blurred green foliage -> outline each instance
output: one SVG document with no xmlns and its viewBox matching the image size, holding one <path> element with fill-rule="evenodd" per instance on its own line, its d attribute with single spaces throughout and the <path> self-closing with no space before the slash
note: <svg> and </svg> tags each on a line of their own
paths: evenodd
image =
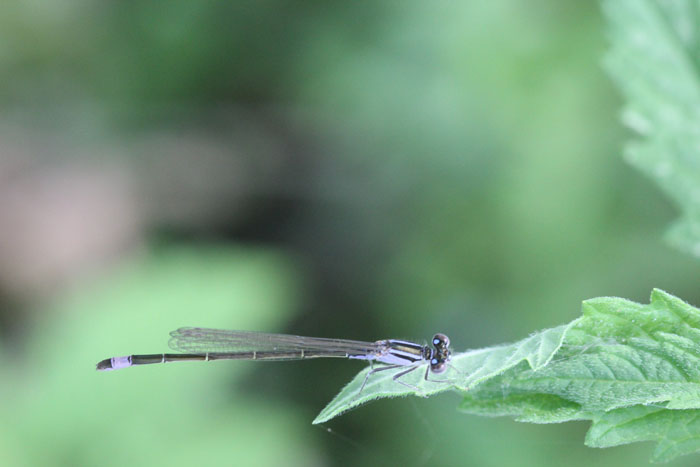
<svg viewBox="0 0 700 467">
<path fill-rule="evenodd" d="M 184 324 L 372 340 L 387 337 L 428 338 L 434 331 L 448 332 L 457 351 L 521 339 L 533 330 L 568 322 L 579 314 L 580 300 L 609 294 L 643 302 L 656 286 L 698 305 L 698 262 L 666 247 L 659 239 L 675 213 L 654 187 L 621 160 L 623 133 L 616 116 L 622 103 L 599 64 L 606 48 L 603 20 L 596 2 L 518 1 L 468 2 L 172 2 L 67 0 L 62 2 L 11 2 L 0 5 L 0 141 L 28 144 L 32 138 L 62 141 L 64 158 L 76 164 L 120 163 L 132 171 L 146 208 L 142 245 L 57 294 L 1 302 L 5 344 L 1 346 L 0 463 L 4 465 L 185 465 L 214 463 L 248 465 L 429 465 L 561 465 L 639 466 L 649 455 L 637 446 L 594 451 L 581 444 L 587 425 L 533 426 L 456 414 L 457 396 L 377 402 L 331 424 L 331 433 L 310 425 L 314 416 L 357 369 L 357 362 L 233 363 L 145 367 L 109 374 L 96 374 L 93 364 L 110 355 L 165 351 L 167 332 Z M 207 146 L 181 144 L 192 132 L 223 147 L 224 170 L 205 155 Z M 166 140 L 179 158 L 167 151 L 155 170 L 147 141 Z M 197 218 L 167 215 L 196 198 Z M 242 192 L 216 191 L 215 175 Z"/>
<path fill-rule="evenodd" d="M 49 316 L 37 328 L 27 350 L 26 362 L 3 360 L 3 375 L 13 374 L 13 385 L 4 388 L 2 439 L 6 440 L 4 465 L 141 465 L 214 463 L 241 455 L 224 451 L 232 441 L 257 453 L 253 465 L 312 465 L 321 461 L 306 430 L 297 430 L 295 426 L 308 426 L 308 418 L 298 410 L 254 395 L 240 396 L 236 405 L 228 405 L 225 387 L 244 377 L 244 365 L 233 369 L 218 365 L 182 367 L 182 371 L 129 372 L 118 378 L 93 371 L 96 356 L 165 348 L 168 332 L 155 332 L 154 318 L 164 325 L 163 330 L 175 328 L 193 319 L 224 328 L 240 325 L 249 328 L 275 327 L 290 314 L 295 285 L 288 263 L 278 255 L 229 248 L 165 249 L 118 271 L 108 280 L 91 284 L 92 291 L 79 293 L 53 305 Z M 275 439 L 275 449 L 268 449 L 269 439 Z"/>
<path fill-rule="evenodd" d="M 700 50 L 698 42 L 700 31 L 697 1 L 685 0 L 667 4 L 629 1 L 607 1 L 604 5 L 610 28 L 612 46 L 605 63 L 627 99 L 624 115 L 624 122 L 639 135 L 639 139 L 628 145 L 625 156 L 630 163 L 637 167 L 658 184 L 681 209 L 681 218 L 675 222 L 668 235 L 670 242 L 689 254 L 700 257 L 700 163 L 698 154 L 697 111 L 700 101 L 700 78 L 695 58 Z"/>
</svg>

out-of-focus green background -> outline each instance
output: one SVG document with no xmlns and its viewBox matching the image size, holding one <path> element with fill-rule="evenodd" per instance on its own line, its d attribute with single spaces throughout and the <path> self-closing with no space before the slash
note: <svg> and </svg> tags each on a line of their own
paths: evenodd
<svg viewBox="0 0 700 467">
<path fill-rule="evenodd" d="M 63 0 L 56 2 L 4 2 L 0 10 L 0 465 L 155 465 L 338 466 L 343 465 L 626 466 L 648 462 L 649 444 L 594 451 L 582 445 L 588 423 L 541 426 L 458 414 L 459 395 L 377 401 L 318 428 L 310 421 L 362 365 L 353 361 L 327 360 L 282 363 L 224 362 L 143 367 L 112 373 L 94 372 L 96 361 L 113 355 L 166 352 L 168 330 L 189 325 L 371 340 L 389 337 L 427 339 L 438 330 L 449 334 L 457 351 L 507 342 L 578 317 L 581 300 L 609 294 L 645 302 L 655 286 L 700 305 L 697 262 L 665 246 L 660 237 L 676 212 L 655 186 L 624 163 L 619 155 L 627 135 L 617 120 L 621 99 L 600 66 L 606 48 L 605 27 L 596 2 L 498 0 L 489 2 L 236 2 Z M 673 465 L 697 465 L 691 456 Z"/>
</svg>

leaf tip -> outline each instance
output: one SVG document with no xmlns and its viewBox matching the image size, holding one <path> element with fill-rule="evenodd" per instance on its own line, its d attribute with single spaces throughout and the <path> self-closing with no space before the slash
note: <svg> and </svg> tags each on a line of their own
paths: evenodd
<svg viewBox="0 0 700 467">
<path fill-rule="evenodd" d="M 324 411 L 323 411 L 317 415 L 315 419 L 311 422 L 313 426 L 314 425 L 317 425 L 322 424 L 328 421 L 334 417 L 329 417 L 325 415 L 324 416 Z"/>
</svg>

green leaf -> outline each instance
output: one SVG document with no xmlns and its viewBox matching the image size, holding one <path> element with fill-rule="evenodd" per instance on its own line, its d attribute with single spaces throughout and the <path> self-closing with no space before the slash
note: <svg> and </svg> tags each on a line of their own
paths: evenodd
<svg viewBox="0 0 700 467">
<path fill-rule="evenodd" d="M 652 461 L 659 462 L 667 462 L 681 455 L 689 454 L 700 450 L 700 410 L 669 410 L 662 407 L 636 406 L 603 413 L 593 417 L 593 424 L 586 437 L 586 445 L 593 447 L 608 447 L 640 441 L 659 441 L 652 456 Z"/>
<path fill-rule="evenodd" d="M 517 365 L 522 362 L 527 362 L 528 368 L 537 369 L 544 367 L 551 359 L 560 347 L 566 331 L 577 322 L 561 326 L 534 334 L 516 343 L 466 352 L 454 355 L 451 361 L 449 371 L 440 377 L 448 382 L 426 380 L 427 362 L 420 366 L 413 371 L 400 378 L 400 382 L 393 379 L 401 370 L 379 371 L 368 377 L 366 384 L 362 387 L 370 368 L 361 371 L 323 410 L 312 423 L 316 424 L 323 423 L 343 413 L 364 403 L 378 398 L 417 395 L 425 397 L 451 389 L 464 391 Z"/>
<path fill-rule="evenodd" d="M 476 415 L 495 417 L 500 416 L 510 416 L 521 422 L 542 423 L 557 423 L 586 418 L 581 409 L 580 405 L 557 396 L 546 394 L 512 394 L 504 395 L 501 391 L 500 384 L 493 384 L 487 383 L 471 393 L 466 394 L 459 408 L 463 412 Z"/>
<path fill-rule="evenodd" d="M 585 444 L 590 447 L 603 448 L 644 441 L 658 441 L 651 460 L 655 462 L 667 462 L 681 455 L 689 454 L 700 450 L 700 410 L 670 410 L 662 406 L 647 406 L 641 405 L 617 409 L 607 412 L 584 412 L 579 405 L 557 396 L 538 394 L 524 394 L 499 397 L 494 393 L 490 399 L 487 391 L 480 390 L 477 394 L 470 394 L 466 396 L 460 407 L 463 412 L 483 416 L 511 416 L 520 422 L 543 423 L 556 423 L 578 420 L 589 420 L 593 422 L 586 436 Z"/>
<path fill-rule="evenodd" d="M 537 370 L 530 369 L 503 377 L 509 391 L 552 394 L 577 403 L 589 411 L 604 411 L 632 405 L 669 402 L 669 408 L 700 408 L 700 314 L 697 309 L 662 291 L 654 290 L 649 306 L 617 298 L 601 298 L 585 301 L 583 307 L 583 317 L 573 326 L 556 358 L 544 368 Z"/>
<path fill-rule="evenodd" d="M 602 3 L 608 20 L 611 48 L 605 60 L 606 67 L 617 82 L 627 101 L 622 120 L 641 137 L 626 148 L 626 160 L 653 179 L 676 202 L 683 214 L 668 232 L 668 239 L 679 248 L 700 257 L 700 63 L 697 58 L 700 54 L 700 7 L 696 0 L 680 0 L 669 2 L 650 0 L 609 0 Z"/>
<path fill-rule="evenodd" d="M 583 316 L 569 329 L 559 350 L 548 364 L 537 370 L 521 365 L 514 367 L 465 394 L 460 409 L 468 413 L 490 416 L 512 416 L 518 420 L 536 423 L 552 423 L 573 420 L 592 420 L 593 424 L 586 440 L 588 446 L 603 447 L 648 440 L 659 442 L 651 460 L 667 461 L 679 455 L 700 450 L 700 319 L 700 310 L 660 290 L 653 290 L 649 306 L 622 299 L 606 297 L 586 301 L 583 305 Z"/>
<path fill-rule="evenodd" d="M 321 413 L 313 423 L 321 423 L 363 403 L 377 398 L 410 395 L 427 396 L 448 390 L 460 391 L 465 395 L 460 407 L 463 412 L 485 416 L 511 416 L 522 422 L 541 423 L 557 423 L 574 420 L 591 420 L 593 424 L 586 441 L 589 446 L 604 447 L 639 441 L 658 441 L 653 460 L 665 461 L 700 449 L 700 393 L 700 310 L 661 290 L 653 290 L 649 304 L 645 305 L 619 298 L 605 297 L 588 300 L 582 304 L 583 316 L 569 324 L 537 333 L 517 343 L 456 354 L 451 361 L 453 367 L 447 373 L 448 382 L 424 381 L 425 365 L 405 376 L 403 385 L 393 379 L 398 370 L 379 372 L 369 377 L 363 389 L 359 391 L 369 369 L 363 370 Z"/>
</svg>

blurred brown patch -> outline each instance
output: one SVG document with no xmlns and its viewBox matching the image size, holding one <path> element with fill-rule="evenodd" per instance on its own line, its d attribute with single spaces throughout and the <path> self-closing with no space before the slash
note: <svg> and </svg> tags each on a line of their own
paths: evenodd
<svg viewBox="0 0 700 467">
<path fill-rule="evenodd" d="M 26 302 L 53 293 L 77 279 L 115 262 L 118 258 L 137 245 L 141 236 L 141 217 L 136 206 L 131 176 L 125 168 L 114 163 L 85 158 L 52 158 L 51 155 L 62 152 L 50 144 L 33 142 L 19 146 L 0 140 L 0 287 L 10 299 Z"/>
</svg>

